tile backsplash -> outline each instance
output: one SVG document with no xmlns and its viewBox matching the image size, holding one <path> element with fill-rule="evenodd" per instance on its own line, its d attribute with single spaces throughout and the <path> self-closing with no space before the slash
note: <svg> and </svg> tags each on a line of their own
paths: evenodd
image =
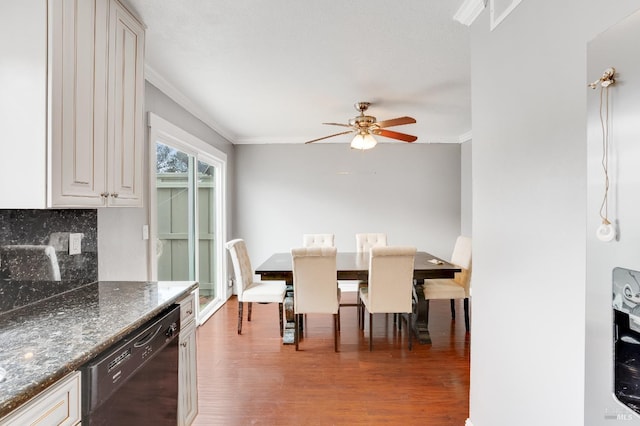
<svg viewBox="0 0 640 426">
<path fill-rule="evenodd" d="M 97 280 L 98 272 L 97 233 L 97 210 L 82 209 L 56 210 L 0 210 L 0 279 L 20 280 L 25 279 L 32 280 L 47 279 L 40 277 L 51 273 L 52 265 L 43 265 L 48 260 L 57 261 L 60 281 L 72 281 L 91 282 Z M 69 255 L 69 233 L 81 234 L 80 254 Z"/>
</svg>

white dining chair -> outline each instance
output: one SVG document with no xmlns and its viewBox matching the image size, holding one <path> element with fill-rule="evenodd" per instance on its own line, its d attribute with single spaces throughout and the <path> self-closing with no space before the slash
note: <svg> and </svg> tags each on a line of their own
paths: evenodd
<svg viewBox="0 0 640 426">
<path fill-rule="evenodd" d="M 340 291 L 337 285 L 337 274 L 336 255 L 337 251 L 335 247 L 309 247 L 291 249 L 293 272 L 294 306 L 295 324 L 295 342 L 296 350 L 299 349 L 301 315 L 322 313 L 333 314 L 334 351 L 338 352 L 338 338 Z"/>
<path fill-rule="evenodd" d="M 356 233 L 356 251 L 359 253 L 368 253 L 372 247 L 387 246 L 387 237 L 385 233 Z"/>
<path fill-rule="evenodd" d="M 371 248 L 374 247 L 387 246 L 387 237 L 385 233 L 358 233 L 355 235 L 356 241 L 356 253 L 368 257 Z M 356 305 L 358 309 L 357 313 L 358 317 L 359 325 L 362 325 L 364 313 L 361 308 L 362 306 L 359 299 L 360 295 L 360 289 L 367 286 L 367 281 L 358 281 L 357 286 Z"/>
<path fill-rule="evenodd" d="M 259 281 L 254 280 L 254 274 L 252 269 L 245 242 L 241 239 L 235 239 L 226 243 L 226 247 L 229 251 L 232 260 L 236 282 L 236 288 L 238 300 L 238 324 L 237 333 L 241 334 L 242 329 L 243 311 L 244 302 L 248 304 L 247 320 L 251 322 L 252 303 L 278 303 L 279 309 L 280 331 L 280 335 L 283 336 L 283 303 L 286 291 L 286 286 L 284 282 L 271 281 L 267 282 Z"/>
<path fill-rule="evenodd" d="M 303 247 L 307 248 L 310 247 L 335 247 L 335 238 L 334 234 L 303 234 Z"/>
<path fill-rule="evenodd" d="M 414 298 L 413 284 L 414 264 L 416 247 L 372 247 L 370 251 L 370 258 L 368 280 L 368 286 L 359 289 L 361 302 L 369 313 L 369 351 L 373 350 L 373 313 L 395 313 L 408 315 L 408 324 L 407 329 L 409 350 L 412 349 L 413 302 Z"/>
<path fill-rule="evenodd" d="M 455 274 L 455 277 L 451 279 L 425 279 L 423 288 L 426 301 L 426 314 L 428 323 L 428 318 L 429 300 L 444 299 L 450 299 L 452 319 L 455 319 L 455 299 L 464 299 L 464 306 L 465 326 L 467 333 L 470 329 L 469 310 L 470 286 L 472 262 L 472 242 L 471 238 L 463 236 L 459 236 L 456 241 L 451 258 L 451 263 L 461 268 L 461 272 Z"/>
</svg>

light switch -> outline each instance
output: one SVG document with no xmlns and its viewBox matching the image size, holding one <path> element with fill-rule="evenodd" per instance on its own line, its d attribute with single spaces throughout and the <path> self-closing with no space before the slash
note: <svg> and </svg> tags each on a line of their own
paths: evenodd
<svg viewBox="0 0 640 426">
<path fill-rule="evenodd" d="M 70 233 L 69 236 L 69 255 L 81 254 L 81 243 L 83 235 L 82 233 Z"/>
<path fill-rule="evenodd" d="M 149 226 L 147 225 L 143 225 L 142 228 L 142 239 L 144 240 L 148 240 L 149 238 Z"/>
</svg>

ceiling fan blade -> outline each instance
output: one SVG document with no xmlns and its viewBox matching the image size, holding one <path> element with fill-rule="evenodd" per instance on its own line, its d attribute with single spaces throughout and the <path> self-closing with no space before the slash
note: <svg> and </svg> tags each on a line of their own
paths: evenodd
<svg viewBox="0 0 640 426">
<path fill-rule="evenodd" d="M 382 136 L 407 142 L 413 142 L 417 140 L 417 137 L 410 135 L 393 131 L 381 129 L 376 129 L 371 132 L 377 135 Z"/>
<path fill-rule="evenodd" d="M 395 126 L 407 124 L 411 124 L 416 123 L 416 121 L 413 117 L 403 116 L 405 117 L 401 117 L 393 119 L 380 121 L 377 122 L 377 126 L 380 128 L 383 128 Z"/>
<path fill-rule="evenodd" d="M 346 134 L 354 132 L 352 131 L 354 130 L 350 130 L 348 131 L 342 132 L 319 138 L 305 142 L 305 144 L 307 144 L 315 142 L 329 138 L 337 136 Z"/>
<path fill-rule="evenodd" d="M 325 125 L 330 125 L 346 127 L 352 127 L 352 126 L 348 124 L 338 123 L 321 123 Z"/>
</svg>

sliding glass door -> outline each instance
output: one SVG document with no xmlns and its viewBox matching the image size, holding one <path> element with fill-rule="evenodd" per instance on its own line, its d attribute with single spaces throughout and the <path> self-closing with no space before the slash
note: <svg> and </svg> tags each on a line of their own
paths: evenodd
<svg viewBox="0 0 640 426">
<path fill-rule="evenodd" d="M 224 174 L 226 166 L 226 156 L 156 116 L 150 117 L 151 128 L 150 137 L 156 153 L 151 157 L 155 164 L 151 179 L 152 185 L 150 198 L 153 209 L 151 224 L 153 239 L 151 245 L 152 260 L 150 265 L 152 279 L 166 281 L 197 280 L 199 284 L 199 322 L 205 321 L 226 299 L 226 265 L 224 247 L 225 236 L 224 203 Z"/>
<path fill-rule="evenodd" d="M 217 279 L 214 260 L 217 256 L 215 240 L 216 240 L 216 220 L 215 167 L 202 159 L 198 160 L 196 186 L 197 190 L 198 208 L 197 220 L 198 226 L 198 231 L 197 235 L 200 294 L 200 301 L 201 309 L 204 310 L 209 303 L 216 299 Z"/>
<path fill-rule="evenodd" d="M 195 280 L 195 251 L 193 233 L 193 211 L 194 197 L 192 189 L 192 179 L 193 157 L 179 150 L 161 143 L 156 143 L 156 177 L 155 188 L 156 196 L 157 226 L 156 254 L 157 258 L 157 280 L 169 281 Z"/>
</svg>

